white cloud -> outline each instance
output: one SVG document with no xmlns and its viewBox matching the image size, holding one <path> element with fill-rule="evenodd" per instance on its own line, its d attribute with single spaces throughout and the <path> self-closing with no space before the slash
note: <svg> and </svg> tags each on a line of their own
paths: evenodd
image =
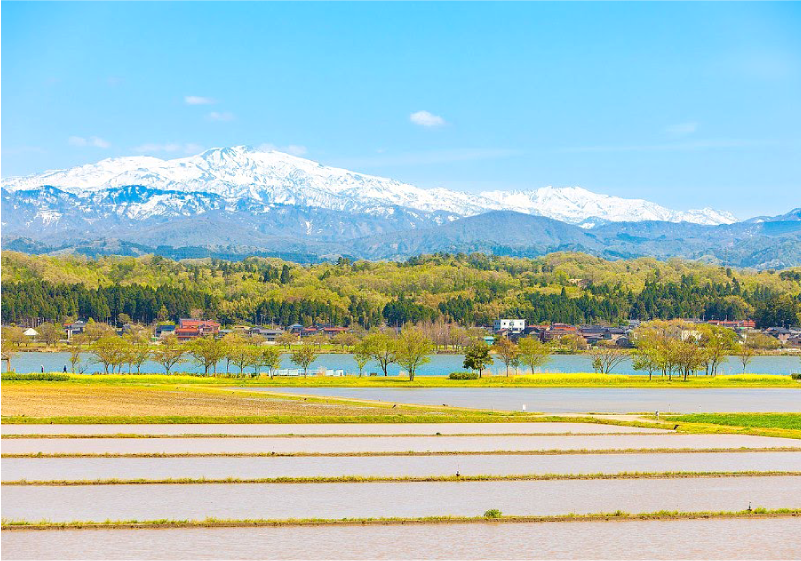
<svg viewBox="0 0 801 561">
<path fill-rule="evenodd" d="M 216 100 L 212 98 L 201 96 L 185 96 L 184 99 L 185 103 L 189 105 L 208 105 L 215 104 Z"/>
<path fill-rule="evenodd" d="M 285 153 L 296 156 L 303 156 L 308 152 L 307 147 L 300 145 L 295 145 L 293 144 L 285 146 L 278 146 L 271 143 L 264 143 L 258 146 L 258 151 L 275 151 Z"/>
<path fill-rule="evenodd" d="M 88 137 L 70 136 L 68 139 L 68 144 L 72 146 L 81 147 L 93 147 L 105 149 L 111 146 L 110 142 L 102 138 L 94 136 Z"/>
<path fill-rule="evenodd" d="M 696 132 L 698 127 L 698 123 L 694 122 L 687 122 L 671 125 L 665 128 L 666 132 L 672 135 L 679 136 L 688 135 Z"/>
<path fill-rule="evenodd" d="M 167 143 L 163 144 L 153 143 L 147 143 L 133 148 L 133 151 L 140 153 L 156 153 L 160 152 L 173 153 L 196 154 L 203 151 L 204 147 L 195 143 Z"/>
<path fill-rule="evenodd" d="M 428 111 L 422 110 L 410 114 L 410 121 L 417 125 L 430 128 L 443 126 L 447 123 L 442 117 L 431 113 Z"/>
<path fill-rule="evenodd" d="M 230 112 L 219 112 L 213 111 L 208 114 L 208 118 L 213 121 L 223 122 L 227 122 L 231 121 L 235 119 L 235 115 Z"/>
</svg>

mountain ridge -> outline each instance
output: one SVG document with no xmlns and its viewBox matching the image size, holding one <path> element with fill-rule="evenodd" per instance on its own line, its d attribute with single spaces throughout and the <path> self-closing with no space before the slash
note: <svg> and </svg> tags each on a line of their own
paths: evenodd
<svg viewBox="0 0 801 561">
<path fill-rule="evenodd" d="M 37 253 L 77 252 L 89 255 L 158 253 L 170 257 L 212 255 L 234 258 L 250 254 L 293 256 L 306 262 L 343 256 L 371 259 L 403 259 L 419 253 L 460 253 L 479 252 L 532 257 L 555 251 L 580 251 L 607 258 L 652 256 L 661 259 L 675 257 L 759 268 L 781 268 L 801 264 L 801 209 L 781 215 L 734 222 L 717 210 L 677 212 L 641 199 L 624 199 L 597 194 L 578 187 L 470 194 L 442 189 L 427 190 L 397 181 L 324 166 L 295 156 L 237 147 L 207 151 L 199 156 L 169 160 L 147 157 L 109 159 L 86 166 L 2 181 L 2 243 L 5 248 Z M 692 212 L 694 221 L 680 220 Z"/>
<path fill-rule="evenodd" d="M 104 159 L 96 163 L 63 170 L 50 170 L 40 174 L 4 179 L 1 186 L 10 193 L 51 186 L 82 198 L 89 198 L 93 192 L 135 185 L 161 191 L 218 195 L 229 207 L 244 199 L 265 207 L 276 205 L 306 206 L 379 215 L 391 213 L 393 207 L 403 207 L 439 216 L 434 220 L 439 223 L 492 210 L 509 210 L 547 217 L 578 224 L 588 220 L 603 221 L 659 220 L 708 224 L 732 223 L 736 220 L 731 214 L 711 209 L 680 211 L 670 209 L 643 199 L 628 199 L 597 194 L 579 187 L 545 187 L 524 191 L 490 191 L 474 194 L 440 188 L 424 189 L 399 181 L 323 165 L 307 159 L 271 150 L 259 150 L 244 146 L 208 150 L 198 155 L 168 160 L 146 156 Z"/>
</svg>

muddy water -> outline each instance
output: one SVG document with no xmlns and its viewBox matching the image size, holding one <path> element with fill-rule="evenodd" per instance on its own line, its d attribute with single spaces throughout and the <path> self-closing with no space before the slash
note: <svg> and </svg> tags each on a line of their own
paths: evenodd
<svg viewBox="0 0 801 561">
<path fill-rule="evenodd" d="M 647 432 L 663 433 L 667 430 L 586 423 L 532 423 L 414 423 L 374 424 L 186 424 L 160 425 L 153 424 L 141 425 L 132 424 L 112 425 L 12 425 L 4 424 L 0 429 L 3 435 L 18 434 L 79 435 L 83 434 L 92 435 L 108 434 L 173 435 L 197 434 L 214 435 L 328 435 L 349 434 L 382 435 L 413 434 L 417 435 L 500 434 L 564 433 L 589 434 Z"/>
<path fill-rule="evenodd" d="M 241 484 L 165 485 L 37 486 L 7 486 L 2 489 L 2 517 L 7 519 L 46 520 L 54 521 L 124 519 L 204 519 L 208 517 L 235 519 L 255 518 L 282 519 L 294 518 L 415 517 L 446 515 L 477 516 L 489 509 L 498 509 L 509 515 L 550 515 L 615 511 L 648 512 L 660 510 L 701 511 L 742 510 L 751 502 L 755 506 L 770 508 L 801 508 L 801 476 L 779 476 L 775 477 L 701 478 L 662 480 L 576 480 L 428 483 Z"/>
<path fill-rule="evenodd" d="M 3 558 L 26 559 L 388 559 L 518 559 L 522 558 L 565 559 L 798 559 L 801 555 L 798 537 L 801 532 L 801 518 L 744 520 L 699 520 L 506 524 L 381 526 L 185 529 L 163 530 L 75 530 L 2 532 Z"/>
<path fill-rule="evenodd" d="M 779 389 L 769 388 L 710 388 L 706 389 L 626 388 L 368 388 L 264 388 L 264 391 L 320 396 L 330 396 L 429 405 L 440 405 L 499 410 L 521 410 L 524 403 L 529 411 L 553 413 L 575 413 L 592 412 L 615 413 L 667 411 L 686 413 L 709 412 L 801 412 L 801 393 L 798 388 Z M 254 387 L 247 387 L 248 391 L 259 391 Z"/>
<path fill-rule="evenodd" d="M 431 437 L 427 436 L 379 438 L 344 437 L 268 438 L 183 438 L 135 439 L 127 438 L 9 439 L 2 441 L 3 454 L 30 453 L 270 453 L 343 453 L 366 452 L 452 451 L 543 450 L 681 448 L 800 447 L 798 440 L 779 438 L 735 435 L 683 434 L 669 434 L 635 435 L 517 436 L 495 436 Z"/>
<path fill-rule="evenodd" d="M 226 457 L 174 458 L 7 458 L 2 461 L 2 479 L 6 481 L 19 480 L 61 480 L 203 478 L 211 479 L 234 478 L 248 479 L 278 477 L 370 476 L 411 476 L 452 475 L 458 472 L 464 475 L 559 474 L 686 471 L 801 471 L 801 452 L 766 452 L 758 453 L 607 454 L 522 456 L 508 455 L 476 456 L 387 457 Z"/>
</svg>

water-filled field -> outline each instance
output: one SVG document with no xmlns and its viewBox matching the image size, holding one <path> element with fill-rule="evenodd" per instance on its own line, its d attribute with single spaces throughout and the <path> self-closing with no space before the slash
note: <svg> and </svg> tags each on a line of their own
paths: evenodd
<svg viewBox="0 0 801 561">
<path fill-rule="evenodd" d="M 393 423 L 358 424 L 350 423 L 310 424 L 160 424 L 55 425 L 34 424 L 26 425 L 1 425 L 0 430 L 3 435 L 34 435 L 39 434 L 58 435 L 62 434 L 79 435 L 83 434 L 94 435 L 106 434 L 171 435 L 201 434 L 206 435 L 351 435 L 410 435 L 509 434 L 534 434 L 563 433 L 590 434 L 642 432 L 663 433 L 668 431 L 661 429 L 587 423 L 541 422 L 510 423 L 417 423 L 413 424 Z"/>
<path fill-rule="evenodd" d="M 72 438 L 6 439 L 3 443 L 3 454 L 179 454 L 240 454 L 244 453 L 307 454 L 386 453 L 425 452 L 476 452 L 499 451 L 648 449 L 704 449 L 801 447 L 798 440 L 781 438 L 727 434 L 665 434 L 643 434 L 544 436 L 423 436 L 375 438 L 353 437 L 311 437 L 299 438 L 265 437 L 243 438 Z"/>
<path fill-rule="evenodd" d="M 731 511 L 747 509 L 749 502 L 767 508 L 801 508 L 801 476 L 766 477 L 659 479 L 448 482 L 271 484 L 135 485 L 43 486 L 10 486 L 3 489 L 3 518 L 58 521 L 125 519 L 203 519 L 207 517 L 230 519 L 345 518 L 455 516 L 479 516 L 489 509 L 499 509 L 507 515 L 548 515 L 585 514 L 621 510 L 629 512 L 651 512 L 659 510 L 697 511 Z"/>
<path fill-rule="evenodd" d="M 798 537 L 801 532 L 801 518 L 747 519 L 548 523 L 494 524 L 450 524 L 387 526 L 335 526 L 259 528 L 220 528 L 137 530 L 94 530 L 24 531 L 2 532 L 3 557 L 18 559 L 218 559 L 501 559 L 539 558 L 560 559 L 613 559 L 636 560 L 667 559 L 798 559 L 801 553 Z"/>
<path fill-rule="evenodd" d="M 784 471 L 801 472 L 801 452 L 763 452 L 757 453 L 718 452 L 714 453 L 616 454 L 512 455 L 310 457 L 201 457 L 133 458 L 5 458 L 2 462 L 2 481 L 28 480 L 33 481 L 116 479 L 167 479 L 171 478 L 218 479 L 230 478 L 249 479 L 288 477 L 335 477 L 339 476 L 394 477 L 452 476 L 457 472 L 463 475 L 580 474 L 636 472 Z"/>
</svg>

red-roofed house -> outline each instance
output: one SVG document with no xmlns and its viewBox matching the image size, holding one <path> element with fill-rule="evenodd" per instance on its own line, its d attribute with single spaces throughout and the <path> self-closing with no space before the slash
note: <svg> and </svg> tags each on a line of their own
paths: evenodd
<svg viewBox="0 0 801 561">
<path fill-rule="evenodd" d="M 175 334 L 179 341 L 185 341 L 207 335 L 216 335 L 220 329 L 220 324 L 215 321 L 209 320 L 179 319 L 179 325 L 175 330 Z"/>
</svg>

